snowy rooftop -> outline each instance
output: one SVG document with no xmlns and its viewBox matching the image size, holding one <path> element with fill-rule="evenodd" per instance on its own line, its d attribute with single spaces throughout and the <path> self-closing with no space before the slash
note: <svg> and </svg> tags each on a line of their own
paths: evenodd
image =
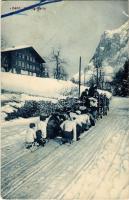
<svg viewBox="0 0 129 200">
<path fill-rule="evenodd" d="M 14 46 L 4 49 L 3 48 L 1 52 L 11 51 L 21 49 L 28 48 L 32 47 L 33 48 L 31 45 L 23 45 L 19 46 Z"/>
</svg>

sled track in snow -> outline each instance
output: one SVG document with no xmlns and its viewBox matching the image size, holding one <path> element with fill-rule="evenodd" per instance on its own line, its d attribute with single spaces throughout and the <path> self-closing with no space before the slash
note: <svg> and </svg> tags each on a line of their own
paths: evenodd
<svg viewBox="0 0 129 200">
<path fill-rule="evenodd" d="M 92 151 L 91 160 L 90 158 L 89 162 L 83 164 L 81 168 L 84 170 L 86 170 L 90 167 L 92 167 L 92 166 L 95 162 L 98 154 L 101 150 L 102 149 L 106 146 L 107 143 L 111 140 L 112 136 L 110 136 L 110 132 L 106 135 L 104 135 L 104 136 L 100 142 L 97 146 L 96 150 L 95 148 L 93 153 L 93 149 Z M 57 195 L 56 198 L 61 199 L 63 199 L 65 194 L 67 194 L 68 190 L 70 190 L 72 182 L 74 182 L 74 183 L 78 181 L 81 176 L 82 173 L 80 169 L 77 174 L 76 172 L 74 179 L 73 177 L 73 180 L 70 180 L 69 184 L 66 186 L 61 194 L 62 195 Z M 109 136 L 108 140 L 106 141 L 105 137 L 105 136 Z M 102 145 L 101 148 L 100 150 L 100 144 L 101 144 L 104 143 L 103 147 Z M 105 140 L 106 142 L 105 144 Z M 121 139 L 120 140 L 121 142 Z"/>
<path fill-rule="evenodd" d="M 41 170 L 38 168 L 39 169 L 34 171 L 34 169 L 32 169 L 32 173 L 31 171 L 27 176 L 27 173 L 24 180 L 22 176 L 21 179 L 22 180 L 21 182 L 19 178 L 21 177 L 18 177 L 13 184 L 15 186 L 11 187 L 11 190 L 8 190 L 8 193 L 7 190 L 5 188 L 2 190 L 5 195 L 3 196 L 8 197 L 8 195 L 12 192 L 16 191 L 17 190 L 22 186 L 22 182 L 26 182 L 26 180 L 31 181 L 31 179 L 34 175 L 35 174 L 39 171 Z M 98 153 L 97 150 L 97 149 L 102 142 L 103 140 L 104 142 L 104 135 L 102 139 L 100 142 L 98 140 L 98 145 L 95 151 L 95 152 L 92 153 L 91 151 L 92 154 L 90 154 L 88 163 L 86 164 L 90 163 L 89 164 L 93 162 L 91 161 L 95 160 L 90 158 L 94 157 L 94 159 L 97 153 Z M 92 134 L 92 137 L 91 139 L 91 135 L 90 134 L 89 140 L 87 140 L 88 145 L 87 148 L 91 145 L 91 146 L 94 145 L 95 140 L 96 141 L 97 137 L 98 136 L 94 137 L 95 129 L 95 127 Z M 49 158 L 48 157 L 48 162 L 44 163 L 45 162 L 41 163 L 40 162 L 41 168 L 41 169 L 53 163 L 56 159 L 56 158 L 50 161 L 49 162 Z M 76 147 L 76 150 L 78 150 L 78 144 Z M 57 153 L 61 154 L 59 152 L 59 148 L 57 151 Z M 82 154 L 83 150 L 80 152 L 80 156 Z M 66 153 L 65 151 L 65 156 L 69 150 L 69 148 Z M 52 152 L 54 155 L 56 150 L 55 151 L 54 149 L 54 152 Z M 51 172 L 52 171 L 52 167 L 49 171 Z M 60 158 L 59 157 L 59 162 L 61 162 Z M 92 142 L 91 140 L 93 138 L 94 139 Z M 71 156 L 74 157 L 73 153 Z M 90 144 L 89 141 L 91 141 Z M 50 156 L 48 155 L 46 155 L 46 156 Z M 39 160 L 42 161 L 42 160 L 43 159 Z M 49 176 L 51 174 L 50 172 Z M 75 151 L 75 146 L 74 149 Z M 77 153 L 76 151 L 75 154 Z M 72 145 L 71 147 L 73 147 Z M 80 172 L 80 169 L 79 170 Z M 50 155 L 51 156 L 51 154 Z"/>
<path fill-rule="evenodd" d="M 24 173 L 26 171 L 26 167 L 28 167 L 28 164 L 31 164 L 33 167 L 33 161 L 29 163 L 27 162 L 25 166 L 25 162 L 24 165 L 24 167 L 20 169 L 21 172 L 21 169 Z M 52 149 L 52 151 L 51 149 L 45 157 L 50 156 L 52 156 L 52 154 L 56 154 L 55 153 L 56 149 Z M 50 165 L 55 159 L 52 159 L 51 161 L 47 163 L 43 163 L 43 166 L 41 162 L 41 168 L 45 166 L 46 166 L 46 164 Z M 20 177 L 19 176 L 15 182 L 15 185 L 20 186 L 22 183 L 19 185 L 18 182 L 20 181 Z M 4 190 L 1 191 L 4 191 L 8 184 L 7 184 L 10 180 L 6 178 L 4 179 L 8 182 L 5 183 L 6 187 L 2 189 Z M 13 172 L 15 173 L 10 175 L 14 176 L 16 174 L 18 176 L 19 169 L 16 171 Z M 93 132 L 92 137 L 91 139 L 91 136 L 87 142 L 88 144 L 89 142 L 92 138 L 94 138 L 94 134 Z M 32 168 L 32 176 L 38 171 L 36 170 L 35 172 Z M 37 164 L 42 161 L 43 161 L 42 158 L 39 160 L 38 160 Z M 15 164 L 16 163 L 12 163 L 12 168 Z M 92 145 L 92 141 L 91 143 L 87 146 Z M 57 151 L 60 155 L 59 150 L 59 149 Z M 20 157 L 19 159 L 21 160 L 23 158 Z M 14 191 L 15 186 L 12 190 Z M 7 166 L 10 168 L 10 165 Z M 30 173 L 29 176 L 31 179 Z M 70 149 L 66 150 L 69 151 L 69 150 Z M 7 170 L 6 168 L 5 172 Z M 17 190 L 19 188 L 18 186 Z M 51 154 L 49 154 L 50 152 Z M 29 167 L 31 167 L 30 165 Z M 94 140 L 95 142 L 95 139 Z M 47 149 L 47 146 L 46 147 Z"/>
<path fill-rule="evenodd" d="M 97 181 L 96 190 L 94 191 L 97 191 L 97 189 L 102 183 L 105 178 L 110 170 L 110 169 L 112 166 L 113 162 L 118 154 L 119 154 L 119 150 L 121 146 L 121 149 L 123 144 L 124 146 L 124 143 L 127 139 L 127 135 L 121 133 L 121 136 L 119 136 L 118 146 L 115 152 L 114 154 L 113 152 L 113 157 L 111 162 L 106 170 L 105 174 L 103 176 L 100 180 L 99 183 Z M 63 190 L 63 194 L 59 195 L 58 198 L 64 200 L 62 199 L 67 199 L 67 193 L 68 195 L 70 191 L 71 193 L 71 189 L 72 185 L 73 184 L 79 180 L 81 176 L 81 171 L 80 174 L 79 173 L 73 181 L 72 181 L 73 183 L 70 183 L 68 187 L 66 187 L 66 190 Z M 106 145 L 111 138 L 112 141 L 112 137 L 114 138 L 118 130 L 119 133 L 119 127 L 117 126 L 119 123 L 120 122 L 119 119 L 116 119 L 114 126 L 114 128 L 112 124 L 113 129 L 116 130 L 112 136 L 108 139 L 104 146 L 107 148 Z M 89 195 L 87 198 L 87 194 L 86 192 L 84 196 L 83 194 L 83 198 L 82 196 L 81 199 L 85 199 L 85 198 L 89 200 L 94 199 L 95 193 L 96 192 L 89 193 Z M 72 194 L 72 198 L 74 199 L 74 193 L 76 193 L 77 194 L 75 190 L 74 190 Z M 81 169 L 85 171 L 88 166 L 84 167 Z M 122 129 L 124 130 L 124 123 L 121 128 Z M 108 130 L 109 132 L 110 133 L 110 130 Z M 90 167 L 92 168 L 91 164 Z M 95 162 L 95 161 L 96 160 L 92 161 Z M 75 198 L 76 200 L 76 195 Z M 110 134 L 108 135 L 110 136 Z M 77 198 L 79 198 L 78 196 Z M 83 188 L 82 189 L 83 191 Z"/>
<path fill-rule="evenodd" d="M 113 157 L 112 161 L 109 166 L 104 175 L 102 179 L 101 179 L 96 187 L 96 191 L 95 189 L 96 192 L 97 188 L 99 188 L 99 187 L 108 173 L 110 169 L 112 166 L 113 162 L 115 159 L 118 153 L 122 143 L 124 142 L 124 139 L 126 139 L 126 135 L 122 135 L 119 139 L 119 142 L 118 147 Z M 93 192 L 94 193 L 90 194 L 88 200 L 92 200 L 94 197 L 95 193 Z"/>
<path fill-rule="evenodd" d="M 55 199 L 64 200 L 67 195 L 71 189 L 81 178 L 85 170 L 87 171 L 97 164 L 98 159 L 103 150 L 108 149 L 108 143 L 111 144 L 113 138 L 113 142 L 116 136 L 117 138 L 118 146 L 116 142 L 117 147 L 111 156 L 110 161 L 106 166 L 102 175 L 96 183 L 95 181 L 95 191 L 92 191 L 87 194 L 87 200 L 91 200 L 95 198 L 96 192 L 104 180 L 108 173 L 110 174 L 110 170 L 114 161 L 116 157 L 119 153 L 119 148 L 122 148 L 122 145 L 125 146 L 127 135 L 121 134 L 121 130 L 124 129 L 125 121 L 121 124 L 120 124 L 122 116 L 117 109 L 113 114 L 111 109 L 109 113 L 110 116 L 104 117 L 91 129 L 87 132 L 81 135 L 81 140 L 69 146 L 65 145 L 59 145 L 55 147 L 53 142 L 49 145 L 43 149 L 41 148 L 33 153 L 29 153 L 19 156 L 20 152 L 17 152 L 18 157 L 11 162 L 5 163 L 2 168 L 3 175 L 5 172 L 5 176 L 2 177 L 2 197 L 12 199 L 19 199 L 17 198 L 26 199 L 46 199 Z M 11 170 L 7 176 L 6 173 L 11 166 Z M 107 126 L 107 121 L 109 125 L 107 129 L 103 127 Z M 39 187 L 37 185 L 37 180 L 39 184 L 43 185 Z M 76 195 L 76 191 L 74 191 L 73 195 Z M 115 118 L 116 114 L 121 116 L 116 117 Z M 36 162 L 35 164 L 34 160 L 36 156 Z M 101 125 L 104 129 L 104 130 L 101 129 Z M 37 157 L 39 154 L 42 157 Z M 118 133 L 120 128 L 120 134 Z M 55 189 L 58 187 L 58 190 Z M 30 184 L 33 183 L 33 185 Z"/>
<path fill-rule="evenodd" d="M 20 182 L 20 178 L 18 175 L 20 175 L 22 171 L 23 174 L 24 172 L 27 173 L 26 175 L 25 173 L 25 179 L 28 179 L 28 176 L 29 176 L 29 181 L 32 175 L 33 176 L 37 171 L 37 169 L 35 169 L 35 172 L 33 168 L 31 169 L 31 173 L 30 171 L 28 175 L 28 172 L 26 169 L 26 167 L 27 169 L 29 164 L 30 166 L 28 167 L 34 166 L 33 165 L 33 160 L 32 160 L 28 163 L 29 162 L 24 163 L 24 164 L 23 168 L 18 169 L 13 172 L 14 174 L 11 173 L 12 176 L 16 176 L 16 177 L 18 176 L 18 177 L 13 184 L 14 185 L 16 185 L 10 190 L 12 191 L 8 191 L 8 193 L 17 189 L 19 189 L 19 188 L 22 184 L 22 182 Z M 38 164 L 39 162 L 41 166 L 42 169 L 42 167 L 46 167 L 52 163 L 58 158 L 54 157 L 52 158 L 54 159 L 49 160 L 49 156 L 50 157 L 57 151 L 58 154 L 61 154 L 61 151 L 60 150 L 62 149 L 63 152 L 63 149 L 61 148 L 58 148 L 60 147 L 59 144 L 57 148 L 53 149 L 50 149 L 48 153 L 49 154 L 46 154 L 44 158 L 41 158 L 38 160 Z M 8 182 L 11 188 L 12 183 L 11 182 L 12 177 L 9 178 L 11 179 L 7 179 L 5 176 L 5 180 L 4 178 L 3 182 L 6 181 L 5 186 L 5 188 L 2 188 L 2 193 L 6 193 L 5 192 L 3 192 L 7 190 Z M 10 167 L 10 163 L 8 163 L 8 166 L 6 164 L 5 168 L 7 167 L 11 168 Z M 44 163 L 43 159 L 45 159 L 47 156 L 47 161 Z M 20 160 L 23 158 L 21 157 L 18 159 Z M 14 163 L 12 163 L 12 168 L 14 165 Z M 5 172 L 8 169 L 4 169 Z M 92 138 L 90 138 L 87 142 L 90 142 L 88 141 Z M 70 150 L 68 149 L 66 153 Z M 22 177 L 21 177 L 22 180 L 24 178 Z M 40 170 L 38 167 L 38 171 Z M 35 153 L 34 151 L 32 154 Z M 43 150 L 41 149 L 40 149 L 41 151 Z M 30 155 L 31 151 L 29 154 Z M 24 179 L 23 182 L 25 181 Z M 36 168 L 35 166 L 34 168 Z M 47 149 L 47 146 L 46 147 Z M 18 173 L 19 171 L 19 174 Z"/>
</svg>

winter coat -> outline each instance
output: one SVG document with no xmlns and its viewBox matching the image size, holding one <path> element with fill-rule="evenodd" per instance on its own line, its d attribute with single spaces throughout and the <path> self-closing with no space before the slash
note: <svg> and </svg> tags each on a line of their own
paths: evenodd
<svg viewBox="0 0 129 200">
<path fill-rule="evenodd" d="M 29 128 L 26 133 L 26 138 L 25 139 L 27 143 L 31 143 L 34 142 L 34 141 L 36 137 L 36 135 L 34 129 L 30 128 Z"/>
<path fill-rule="evenodd" d="M 76 141 L 77 139 L 76 126 L 76 120 L 71 121 L 69 120 L 65 120 L 60 126 L 63 131 L 66 132 L 70 132 L 68 133 L 72 132 L 73 134 L 73 140 Z"/>
<path fill-rule="evenodd" d="M 66 120 L 61 124 L 60 128 L 61 126 L 62 130 L 69 132 L 73 131 L 73 121 L 67 120 Z"/>
<path fill-rule="evenodd" d="M 45 121 L 40 121 L 37 126 L 38 131 L 39 130 L 41 130 L 42 134 L 42 137 L 45 138 L 46 138 L 47 134 L 47 122 Z"/>
<path fill-rule="evenodd" d="M 88 96 L 88 92 L 84 91 L 83 91 L 81 95 L 80 100 L 82 101 Z"/>
<path fill-rule="evenodd" d="M 58 118 L 54 115 L 50 117 L 47 124 L 47 134 L 48 138 L 52 139 L 56 137 L 59 133 L 60 129 L 60 123 Z"/>
</svg>

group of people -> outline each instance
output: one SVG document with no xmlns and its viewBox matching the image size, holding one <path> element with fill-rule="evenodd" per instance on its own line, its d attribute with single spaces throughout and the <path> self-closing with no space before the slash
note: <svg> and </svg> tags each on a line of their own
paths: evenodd
<svg viewBox="0 0 129 200">
<path fill-rule="evenodd" d="M 95 125 L 97 117 L 98 117 L 101 112 L 103 112 L 104 106 L 105 104 L 108 108 L 109 106 L 109 100 L 107 100 L 107 98 L 105 94 L 104 95 L 100 95 L 97 91 L 97 87 L 95 86 L 88 89 L 90 90 L 87 89 L 83 92 L 80 98 L 72 108 L 70 107 L 64 107 L 63 109 L 59 109 L 55 110 L 55 112 L 49 116 L 40 116 L 40 120 L 35 124 L 34 123 L 30 123 L 28 130 L 26 134 L 26 140 L 27 148 L 31 147 L 33 145 L 39 145 L 44 146 L 46 142 L 57 137 L 61 138 L 60 143 L 61 141 L 61 144 L 69 142 L 70 144 L 74 141 L 78 141 L 80 139 L 80 135 L 85 131 L 89 129 L 90 127 Z"/>
<path fill-rule="evenodd" d="M 60 113 L 59 110 L 56 110 L 54 114 L 51 114 L 51 116 L 40 116 L 40 120 L 35 124 L 36 123 L 30 123 L 29 127 L 26 133 L 26 147 L 29 148 L 34 145 L 39 145 L 44 146 L 46 142 L 50 141 L 49 140 L 49 139 L 53 139 L 57 137 L 59 137 L 61 138 L 60 143 L 61 141 L 61 144 L 67 143 L 67 142 L 71 144 L 74 141 L 78 141 L 81 133 L 89 129 L 89 128 L 91 124 L 89 115 L 85 114 L 84 114 L 79 110 L 73 110 L 75 109 L 69 110 L 69 107 L 66 111 L 65 109 L 65 113 Z"/>
<path fill-rule="evenodd" d="M 86 106 L 86 107 L 89 111 L 94 117 L 94 118 L 98 118 L 101 117 L 101 119 L 103 115 L 107 115 L 107 111 L 109 111 L 109 105 L 110 101 L 106 94 L 107 93 L 101 93 L 99 94 L 98 90 L 97 92 L 97 88 L 96 84 L 94 87 L 93 85 L 88 89 L 90 90 L 86 89 L 83 93 L 82 91 L 82 94 L 80 98 L 81 101 L 84 106 Z"/>
<path fill-rule="evenodd" d="M 44 147 L 45 144 L 47 140 L 46 139 L 46 118 L 44 116 L 40 116 L 40 120 L 37 124 L 33 123 L 31 123 L 30 122 L 29 127 L 26 132 L 25 140 L 26 144 L 26 148 L 29 148 L 35 145 L 39 146 L 40 145 Z"/>
</svg>

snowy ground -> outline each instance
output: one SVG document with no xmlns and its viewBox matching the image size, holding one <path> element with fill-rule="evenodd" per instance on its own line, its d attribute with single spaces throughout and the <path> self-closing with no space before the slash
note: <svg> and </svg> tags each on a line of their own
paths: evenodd
<svg viewBox="0 0 129 200">
<path fill-rule="evenodd" d="M 50 78 L 45 78 L 37 77 L 11 73 L 1 72 L 1 87 L 4 91 L 1 95 L 1 106 L 2 104 L 1 111 L 1 121 L 4 121 L 7 116 L 7 114 L 17 110 L 17 108 L 21 107 L 24 105 L 25 101 L 31 101 L 29 100 L 38 101 L 43 101 L 47 102 L 48 101 L 57 104 L 59 100 L 64 99 L 68 97 L 78 97 L 78 85 L 73 83 L 69 81 L 58 80 Z M 99 93 L 106 93 L 107 97 L 111 97 L 112 96 L 110 92 L 106 91 L 98 90 Z M 81 92 L 84 91 L 86 87 L 85 88 L 82 84 L 81 87 Z"/>
<path fill-rule="evenodd" d="M 29 121 L 20 121 L 16 123 L 5 123 L 2 129 L 2 156 L 2 174 L 1 178 L 2 182 L 2 197 L 10 199 L 45 199 L 50 200 L 54 199 L 73 200 L 89 200 L 93 199 L 102 200 L 118 199 L 122 200 L 129 199 L 129 125 L 128 121 L 129 113 L 129 98 L 116 98 L 112 98 L 111 107 L 109 114 L 98 121 L 95 127 L 93 127 L 82 135 L 81 140 L 72 144 L 71 146 L 65 145 L 60 146 L 56 141 L 50 141 L 44 148 L 40 148 L 36 151 L 32 153 L 24 149 L 24 139 L 25 131 Z M 32 121 L 36 121 L 38 119 L 33 118 Z"/>
<path fill-rule="evenodd" d="M 1 86 L 3 90 L 14 92 L 27 94 L 30 95 L 42 97 L 49 98 L 61 99 L 65 97 L 65 96 L 69 96 L 71 94 L 77 94 L 78 96 L 78 85 L 75 84 L 70 81 L 57 80 L 55 79 L 49 78 L 45 78 L 30 76 L 25 75 L 17 74 L 2 72 L 1 79 Z M 84 88 L 86 87 L 82 86 L 82 90 L 86 89 Z"/>
<path fill-rule="evenodd" d="M 78 85 L 73 83 L 70 81 L 58 80 L 50 78 L 45 78 L 37 77 L 11 73 L 1 72 L 1 86 L 3 90 L 7 91 L 12 93 L 13 95 L 12 96 L 8 95 L 10 94 L 2 95 L 1 99 L 3 100 L 7 100 L 10 98 L 11 101 L 14 98 L 20 98 L 18 99 L 24 101 L 27 100 L 39 100 L 43 100 L 43 98 L 52 99 L 62 99 L 72 95 L 73 96 L 77 96 L 78 98 Z M 99 90 L 100 93 L 106 93 L 106 95 L 110 98 L 112 94 L 106 91 Z M 86 86 L 85 88 L 82 84 L 81 86 L 81 92 L 85 90 Z M 15 95 L 14 95 L 16 92 L 17 96 Z M 17 94 L 22 94 L 21 96 Z"/>
</svg>

